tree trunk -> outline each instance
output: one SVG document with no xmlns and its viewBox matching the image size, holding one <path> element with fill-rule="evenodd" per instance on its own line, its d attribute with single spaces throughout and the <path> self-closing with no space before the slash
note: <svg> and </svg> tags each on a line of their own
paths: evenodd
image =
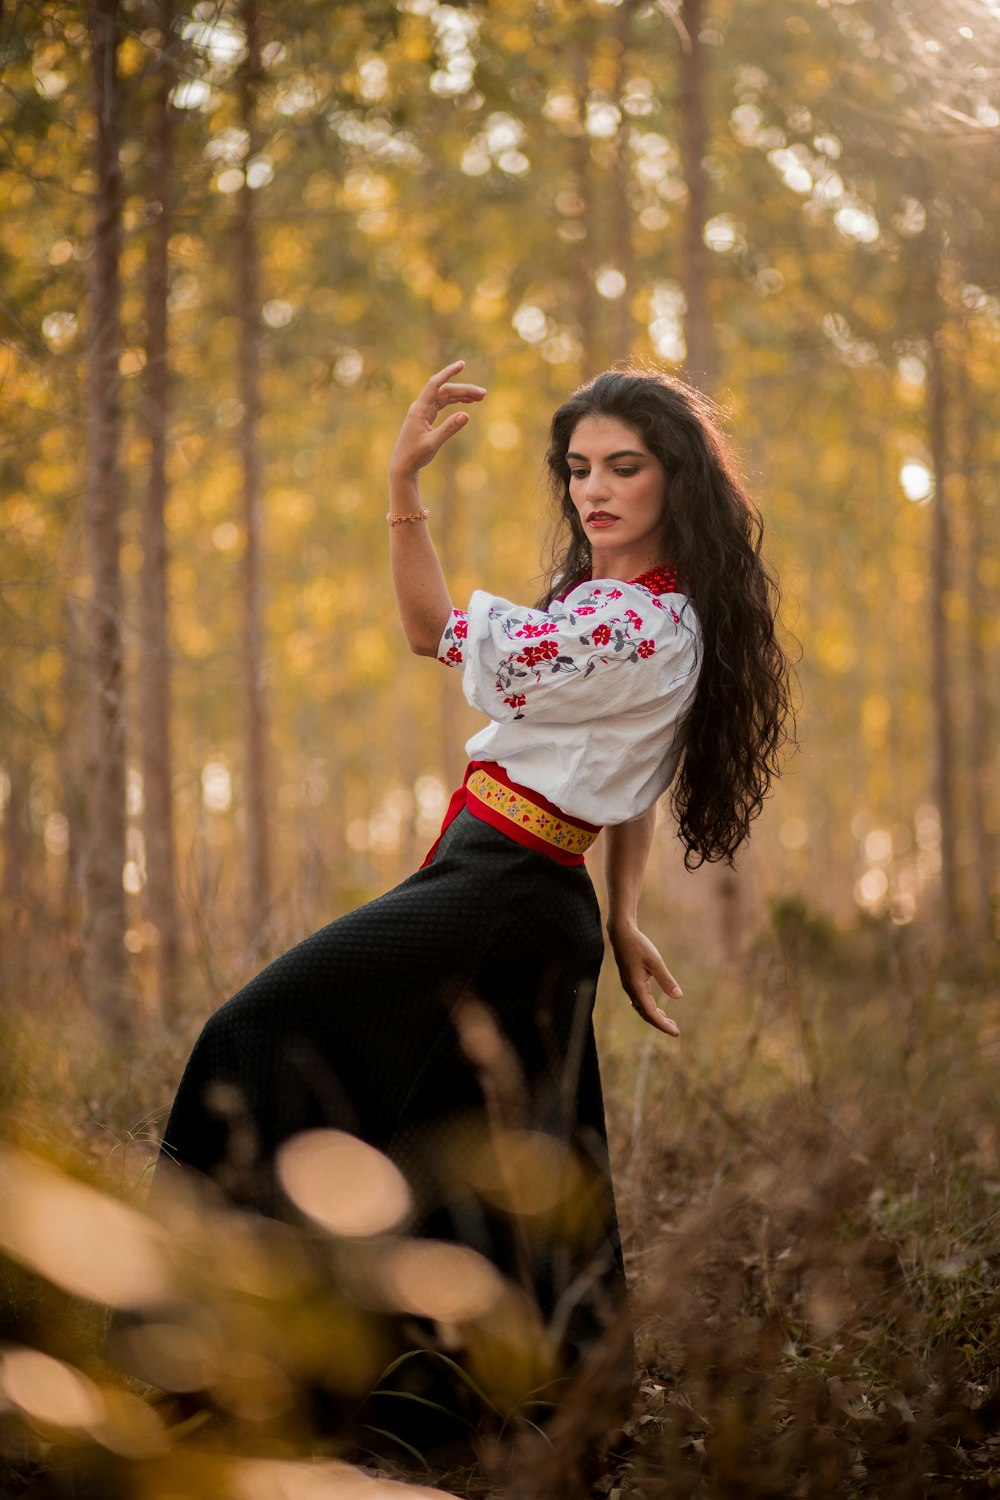
<svg viewBox="0 0 1000 1500">
<path fill-rule="evenodd" d="M 2 892 L 5 901 L 12 908 L 24 904 L 27 883 L 26 874 L 30 856 L 30 838 L 27 820 L 28 790 L 30 774 L 23 760 L 20 748 L 8 741 L 5 747 L 5 769 L 8 783 L 5 792 L 6 801 L 3 810 L 3 869 Z"/>
<path fill-rule="evenodd" d="M 947 943 L 957 940 L 958 912 L 953 795 L 954 767 L 953 703 L 949 670 L 950 648 L 946 603 L 951 574 L 948 493 L 947 390 L 946 386 L 944 310 L 940 287 L 940 240 L 928 223 L 927 306 L 928 323 L 927 426 L 934 481 L 934 494 L 931 512 L 929 573 L 930 577 L 931 697 L 933 760 L 932 786 L 940 822 L 941 903 Z"/>
<path fill-rule="evenodd" d="M 87 746 L 76 733 L 76 726 L 86 719 L 88 663 L 80 603 L 67 595 L 62 607 L 62 658 L 59 694 L 62 707 L 62 716 L 57 744 L 57 752 L 63 811 L 67 821 L 67 847 L 64 884 L 61 902 L 63 927 L 69 938 L 68 950 L 74 975 L 79 981 L 81 973 L 80 930 L 87 842 Z M 78 558 L 71 565 L 79 571 Z"/>
<path fill-rule="evenodd" d="M 145 909 L 158 934 L 157 965 L 161 1013 L 168 1019 L 176 1019 L 178 1007 L 179 926 L 176 893 L 176 865 L 172 784 L 170 655 L 168 635 L 167 549 L 165 519 L 168 485 L 166 468 L 170 390 L 167 305 L 170 237 L 172 226 L 173 121 L 170 91 L 173 80 L 168 57 L 174 14 L 174 0 L 159 0 L 156 22 L 160 35 L 160 57 L 154 81 L 147 138 L 148 208 L 151 218 L 147 251 L 146 306 L 146 359 L 142 413 L 149 454 L 149 473 L 142 519 L 143 553 L 140 609 L 141 635 L 139 689 L 147 877 Z"/>
<path fill-rule="evenodd" d="M 237 199 L 237 279 L 240 326 L 240 395 L 241 401 L 240 448 L 243 476 L 243 516 L 245 535 L 243 566 L 244 608 L 244 688 L 246 727 L 245 770 L 246 828 L 248 847 L 248 936 L 251 948 L 260 955 L 266 947 L 271 903 L 268 725 L 263 652 L 262 553 L 263 549 L 262 468 L 259 444 L 260 398 L 260 273 L 254 193 L 245 180 Z M 241 69 L 240 92 L 242 124 L 247 136 L 246 167 L 258 151 L 257 96 L 262 67 L 257 0 L 243 0 L 240 13 L 246 39 L 246 55 Z"/>
<path fill-rule="evenodd" d="M 995 862 L 990 816 L 991 746 L 992 717 L 984 641 L 991 612 L 979 571 L 985 548 L 978 480 L 979 416 L 976 405 L 976 393 L 968 377 L 967 366 L 963 361 L 961 398 L 965 414 L 963 440 L 962 471 L 966 517 L 965 580 L 967 601 L 966 628 L 966 652 L 969 689 L 969 755 L 973 873 L 972 934 L 978 943 L 986 944 L 992 937 L 992 901 L 991 876 Z"/>
<path fill-rule="evenodd" d="M 681 54 L 678 125 L 682 171 L 688 194 L 682 245 L 682 284 L 685 295 L 686 379 L 710 396 L 714 393 L 719 363 L 715 330 L 709 307 L 709 288 L 712 274 L 711 255 L 703 236 L 708 215 L 709 180 L 704 165 L 709 139 L 705 45 L 699 40 L 705 22 L 706 0 L 682 0 L 678 20 L 681 43 Z M 715 934 L 721 953 L 730 964 L 740 957 L 747 917 L 748 893 L 747 880 L 726 864 L 713 865 L 708 880 L 714 906 Z"/>
<path fill-rule="evenodd" d="M 624 86 L 627 81 L 627 60 L 635 11 L 635 0 L 624 0 L 617 12 L 615 35 L 621 49 L 617 58 L 616 102 L 622 117 L 615 144 L 615 156 L 612 166 L 611 197 L 612 251 L 614 265 L 625 278 L 625 290 L 615 304 L 614 344 L 613 357 L 616 361 L 631 357 L 635 329 L 631 305 L 635 282 L 635 259 L 632 240 L 632 211 L 629 196 L 628 130 L 623 106 Z"/>
<path fill-rule="evenodd" d="M 711 394 L 719 374 L 717 344 L 709 307 L 710 254 L 703 237 L 708 214 L 709 180 L 704 165 L 709 139 L 705 55 L 704 45 L 698 40 L 705 20 L 705 0 L 682 0 L 679 17 L 682 45 L 678 120 L 682 169 L 688 197 L 683 239 L 683 268 L 682 281 L 686 299 L 685 337 L 687 346 L 686 376 L 690 382 Z"/>
<path fill-rule="evenodd" d="M 85 541 L 91 589 L 87 614 L 90 687 L 90 719 L 85 897 L 85 980 L 89 1002 L 116 1032 L 126 1033 L 129 1023 L 126 1001 L 125 903 L 122 879 L 125 854 L 125 752 L 121 618 L 120 531 L 124 486 L 120 459 L 121 421 L 119 385 L 120 331 L 120 258 L 122 234 L 122 186 L 119 162 L 120 133 L 117 58 L 119 11 L 117 0 L 94 0 L 88 16 L 95 95 L 95 224 L 87 363 L 87 479 L 84 512 Z"/>
<path fill-rule="evenodd" d="M 576 40 L 571 46 L 571 64 L 575 80 L 581 126 L 579 135 L 573 137 L 571 150 L 575 192 L 580 204 L 578 216 L 586 231 L 586 237 L 575 243 L 572 256 L 574 266 L 573 291 L 580 345 L 581 378 L 587 380 L 597 373 L 601 365 L 599 344 L 597 296 L 594 279 L 596 264 L 594 241 L 597 218 L 592 187 L 592 162 L 589 138 L 585 126 L 589 88 L 587 54 Z"/>
</svg>

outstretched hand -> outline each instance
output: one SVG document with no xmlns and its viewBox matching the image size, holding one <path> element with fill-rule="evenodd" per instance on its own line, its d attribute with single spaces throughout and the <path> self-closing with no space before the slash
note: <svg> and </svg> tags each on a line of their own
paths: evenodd
<svg viewBox="0 0 1000 1500">
<path fill-rule="evenodd" d="M 469 404 L 481 401 L 486 395 L 485 389 L 476 385 L 456 382 L 452 379 L 464 368 L 465 361 L 459 360 L 448 365 L 433 375 L 407 412 L 390 459 L 390 474 L 402 479 L 413 478 L 419 470 L 431 462 L 443 445 L 468 423 L 468 414 L 461 412 L 453 414 L 436 426 L 439 413 L 451 404 L 460 403 Z"/>
<path fill-rule="evenodd" d="M 683 993 L 653 943 L 635 926 L 612 933 L 612 945 L 621 981 L 634 1009 L 648 1024 L 670 1036 L 680 1036 L 679 1028 L 657 1005 L 652 992 L 651 981 L 655 981 L 665 994 L 677 999 Z"/>
</svg>

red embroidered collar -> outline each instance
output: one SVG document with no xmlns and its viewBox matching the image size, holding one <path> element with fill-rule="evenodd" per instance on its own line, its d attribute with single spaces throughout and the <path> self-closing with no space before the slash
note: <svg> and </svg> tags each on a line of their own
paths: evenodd
<svg viewBox="0 0 1000 1500">
<path fill-rule="evenodd" d="M 656 596 L 678 592 L 677 576 L 674 570 L 668 565 L 659 564 L 630 580 L 630 583 L 643 587 Z"/>
<path fill-rule="evenodd" d="M 669 565 L 659 564 L 627 582 L 643 587 L 655 596 L 680 592 L 675 571 Z M 553 597 L 561 601 L 565 600 L 573 589 L 569 588 Z M 587 578 L 579 580 L 574 589 L 591 580 Z"/>
</svg>

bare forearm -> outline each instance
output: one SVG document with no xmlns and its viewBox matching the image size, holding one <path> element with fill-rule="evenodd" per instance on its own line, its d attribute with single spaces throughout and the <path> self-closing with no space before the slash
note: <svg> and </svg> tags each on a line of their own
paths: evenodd
<svg viewBox="0 0 1000 1500">
<path fill-rule="evenodd" d="M 401 623 L 410 649 L 420 655 L 434 656 L 452 609 L 452 600 L 429 529 L 427 521 L 410 521 L 390 526 L 390 555 L 392 576 Z M 418 515 L 422 507 L 417 477 L 394 476 L 390 471 L 389 488 L 389 515 Z"/>
<path fill-rule="evenodd" d="M 637 1013 L 653 1027 L 670 1036 L 679 1036 L 679 1028 L 657 1005 L 651 986 L 652 981 L 673 998 L 680 998 L 682 991 L 654 945 L 638 927 L 638 905 L 655 826 L 655 806 L 640 819 L 605 829 L 608 902 L 607 927 L 623 987 Z"/>
<path fill-rule="evenodd" d="M 605 869 L 608 898 L 607 926 L 611 934 L 637 926 L 639 901 L 656 822 L 655 806 L 643 816 L 630 822 L 606 828 L 604 836 L 606 841 Z"/>
<path fill-rule="evenodd" d="M 389 504 L 391 569 L 401 621 L 410 649 L 419 655 L 435 655 L 453 605 L 422 507 L 418 479 L 419 471 L 433 460 L 440 448 L 466 425 L 469 416 L 458 412 L 437 423 L 438 414 L 453 403 L 476 404 L 486 395 L 484 388 L 453 380 L 465 363 L 456 360 L 433 376 L 407 411 L 389 463 Z"/>
</svg>

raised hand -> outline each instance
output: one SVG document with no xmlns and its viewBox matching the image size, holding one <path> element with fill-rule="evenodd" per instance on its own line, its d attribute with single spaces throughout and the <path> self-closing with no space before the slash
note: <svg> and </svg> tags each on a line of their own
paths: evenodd
<svg viewBox="0 0 1000 1500">
<path fill-rule="evenodd" d="M 469 418 L 465 412 L 454 413 L 439 425 L 435 425 L 440 414 L 447 406 L 457 403 L 470 404 L 484 400 L 486 389 L 476 385 L 454 381 L 453 377 L 463 369 L 465 362 L 459 359 L 434 374 L 407 412 L 390 459 L 389 470 L 391 477 L 402 480 L 411 479 L 434 458 L 444 444 L 467 424 Z"/>
</svg>

